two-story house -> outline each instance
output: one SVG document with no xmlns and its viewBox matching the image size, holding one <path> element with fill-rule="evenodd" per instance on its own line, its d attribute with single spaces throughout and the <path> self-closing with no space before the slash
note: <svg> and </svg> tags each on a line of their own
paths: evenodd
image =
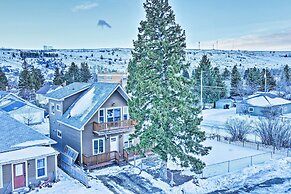
<svg viewBox="0 0 291 194">
<path fill-rule="evenodd" d="M 113 161 L 119 162 L 123 157 L 124 148 L 129 147 L 132 143 L 129 139 L 129 133 L 133 131 L 134 121 L 130 120 L 128 110 L 128 102 L 129 98 L 125 91 L 119 84 L 111 83 L 73 83 L 69 85 L 48 94 L 49 102 L 50 134 L 51 138 L 58 142 L 56 148 L 63 153 L 67 146 L 78 152 L 77 162 L 82 165 L 94 167 L 105 165 Z"/>
</svg>

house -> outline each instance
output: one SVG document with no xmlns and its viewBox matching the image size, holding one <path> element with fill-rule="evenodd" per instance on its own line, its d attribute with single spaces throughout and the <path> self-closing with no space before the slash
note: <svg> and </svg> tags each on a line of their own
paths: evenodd
<svg viewBox="0 0 291 194">
<path fill-rule="evenodd" d="M 87 167 L 94 167 L 107 164 L 113 161 L 118 162 L 123 158 L 123 154 L 124 148 L 130 147 L 133 142 L 129 140 L 129 133 L 133 132 L 134 121 L 130 120 L 128 110 L 128 102 L 129 98 L 125 91 L 119 84 L 111 83 L 73 83 L 62 88 L 52 92 L 47 95 L 49 99 L 50 137 L 59 143 L 54 146 L 63 153 L 67 146 L 71 147 L 78 155 L 76 162 Z"/>
<path fill-rule="evenodd" d="M 259 93 L 248 97 L 237 104 L 236 113 L 241 114 L 248 114 L 254 116 L 266 116 L 271 113 L 273 114 L 277 114 L 281 115 L 291 113 L 291 101 L 282 98 L 276 95 L 269 93 Z"/>
<path fill-rule="evenodd" d="M 40 181 L 47 180 L 54 181 L 57 176 L 57 158 L 58 152 L 49 145 L 56 143 L 53 140 L 35 131 L 28 126 L 20 122 L 13 118 L 8 114 L 0 110 L 0 175 L 0 193 L 11 193 L 20 189 L 26 188 L 31 185 L 38 185 Z"/>
<path fill-rule="evenodd" d="M 215 108 L 218 109 L 228 109 L 234 107 L 234 101 L 231 99 L 219 99 L 219 100 L 215 102 Z"/>
<path fill-rule="evenodd" d="M 60 86 L 54 85 L 54 84 L 50 82 L 46 82 L 37 92 L 36 90 L 36 102 L 41 105 L 45 107 L 47 104 L 48 106 L 48 100 L 45 95 L 48 93 L 57 89 L 62 86 Z"/>
<path fill-rule="evenodd" d="M 39 124 L 43 122 L 44 120 L 44 109 L 40 108 L 33 104 L 23 99 L 12 93 L 5 92 L 1 92 L 0 95 L 0 110 L 6 112 L 11 116 L 17 120 L 23 123 L 30 125 Z"/>
<path fill-rule="evenodd" d="M 128 75 L 127 73 L 123 73 L 114 72 L 110 73 L 99 73 L 97 74 L 97 78 L 98 82 L 107 83 L 116 83 L 120 84 L 123 88 L 126 88 L 127 84 Z"/>
</svg>

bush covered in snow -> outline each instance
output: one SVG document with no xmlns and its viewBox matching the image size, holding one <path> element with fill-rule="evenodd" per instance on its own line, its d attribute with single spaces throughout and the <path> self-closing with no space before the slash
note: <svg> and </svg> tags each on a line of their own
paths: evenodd
<svg viewBox="0 0 291 194">
<path fill-rule="evenodd" d="M 226 130 L 231 136 L 231 141 L 243 141 L 246 139 L 246 135 L 250 133 L 252 128 L 251 121 L 248 119 L 244 117 L 235 116 L 228 119 L 225 124 Z"/>
<path fill-rule="evenodd" d="M 291 121 L 289 120 L 283 120 L 282 118 L 274 117 L 262 117 L 256 122 L 255 127 L 255 131 L 257 135 L 261 138 L 262 143 L 268 145 L 272 145 L 277 148 L 284 147 L 290 147 L 291 145 Z"/>
</svg>

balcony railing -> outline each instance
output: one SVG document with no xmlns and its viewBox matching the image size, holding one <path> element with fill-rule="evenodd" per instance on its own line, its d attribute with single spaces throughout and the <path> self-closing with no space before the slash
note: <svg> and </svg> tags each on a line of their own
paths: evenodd
<svg viewBox="0 0 291 194">
<path fill-rule="evenodd" d="M 98 166 L 98 165 L 102 166 L 102 164 L 106 165 L 106 163 L 110 162 L 114 162 L 119 163 L 120 157 L 119 153 L 117 151 L 113 151 L 111 152 L 105 153 L 92 156 L 89 156 L 83 155 L 83 162 L 87 167 Z"/>
<path fill-rule="evenodd" d="M 93 131 L 97 133 L 108 132 L 113 132 L 111 133 L 118 132 L 122 132 L 121 130 L 127 129 L 128 131 L 136 125 L 136 121 L 132 120 L 121 120 L 123 121 L 118 121 L 103 123 L 93 123 Z"/>
</svg>

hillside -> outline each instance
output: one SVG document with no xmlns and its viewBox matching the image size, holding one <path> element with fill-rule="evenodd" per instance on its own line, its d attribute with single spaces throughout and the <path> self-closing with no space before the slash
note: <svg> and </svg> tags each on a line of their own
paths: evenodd
<svg viewBox="0 0 291 194">
<path fill-rule="evenodd" d="M 4 70 L 9 79 L 11 85 L 17 83 L 18 76 L 21 70 L 21 65 L 23 61 L 21 56 L 26 56 L 26 60 L 29 64 L 41 69 L 47 80 L 52 80 L 55 67 L 65 68 L 73 62 L 79 65 L 83 62 L 88 62 L 92 72 L 114 71 L 121 72 L 126 71 L 128 63 L 131 57 L 131 49 L 123 48 L 112 48 L 108 49 L 66 49 L 58 50 L 60 49 L 46 51 L 42 50 L 30 50 L 8 49 L 0 49 L 0 65 Z M 287 64 L 291 65 L 291 51 L 235 51 L 213 50 L 187 50 L 187 60 L 191 65 L 190 73 L 199 62 L 203 54 L 207 54 L 210 59 L 213 66 L 217 66 L 221 69 L 226 67 L 230 69 L 233 65 L 238 65 L 242 73 L 246 68 L 255 66 L 261 68 L 266 67 L 274 69 L 278 69 Z"/>
</svg>

